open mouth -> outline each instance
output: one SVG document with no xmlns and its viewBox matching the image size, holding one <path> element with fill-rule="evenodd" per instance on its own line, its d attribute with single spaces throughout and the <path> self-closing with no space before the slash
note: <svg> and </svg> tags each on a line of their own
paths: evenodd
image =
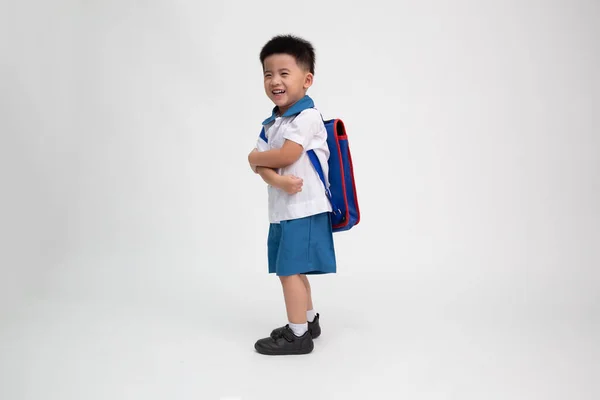
<svg viewBox="0 0 600 400">
<path fill-rule="evenodd" d="M 285 93 L 285 90 L 274 90 L 271 92 L 275 95 L 280 95 Z"/>
</svg>

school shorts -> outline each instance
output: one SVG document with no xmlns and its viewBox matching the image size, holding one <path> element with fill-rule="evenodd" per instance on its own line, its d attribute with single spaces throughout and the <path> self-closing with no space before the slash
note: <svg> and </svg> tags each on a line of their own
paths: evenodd
<svg viewBox="0 0 600 400">
<path fill-rule="evenodd" d="M 327 212 L 299 219 L 288 220 L 270 224 L 268 236 L 268 273 L 274 273 L 278 276 L 287 276 L 297 274 L 323 274 L 336 272 L 336 262 L 330 214 Z"/>
</svg>

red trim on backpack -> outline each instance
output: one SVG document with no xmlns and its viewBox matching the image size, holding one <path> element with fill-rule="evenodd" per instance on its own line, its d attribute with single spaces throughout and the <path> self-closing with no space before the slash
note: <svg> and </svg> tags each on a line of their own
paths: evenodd
<svg viewBox="0 0 600 400">
<path fill-rule="evenodd" d="M 343 193 L 345 209 L 346 209 L 345 222 L 338 224 L 333 226 L 333 229 L 336 229 L 344 227 L 349 224 L 349 220 L 350 220 L 346 189 L 345 176 L 343 168 L 341 149 L 340 147 L 339 140 L 343 137 L 347 138 L 347 135 L 338 136 L 338 122 L 340 123 L 345 133 L 345 128 L 343 122 L 339 119 L 334 119 L 334 133 L 336 141 L 337 149 L 340 162 L 340 175 L 342 179 Z"/>
<path fill-rule="evenodd" d="M 355 223 L 357 226 L 360 221 L 360 211 L 357 197 L 356 182 L 355 184 L 353 165 L 349 144 L 348 145 L 348 155 L 352 180 L 354 196 L 354 199 L 356 207 L 357 216 L 357 220 Z"/>
</svg>

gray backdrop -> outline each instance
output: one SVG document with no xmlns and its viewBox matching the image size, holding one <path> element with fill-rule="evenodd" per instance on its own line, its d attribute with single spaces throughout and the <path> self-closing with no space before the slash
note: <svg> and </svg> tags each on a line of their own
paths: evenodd
<svg viewBox="0 0 600 400">
<path fill-rule="evenodd" d="M 318 399 L 597 399 L 600 395 L 600 272 L 600 141 L 599 137 L 600 5 L 597 1 L 310 1 L 301 3 L 156 1 L 22 1 L 2 4 L 0 51 L 0 399 L 295 399 L 310 395 Z M 287 320 L 279 281 L 266 273 L 266 185 L 248 169 L 246 158 L 272 105 L 264 93 L 258 53 L 269 37 L 292 32 L 312 41 L 318 51 L 315 83 L 309 92 L 326 118 L 340 117 L 347 124 L 363 221 L 352 231 L 335 235 L 339 274 L 313 278 L 315 306 L 322 318 L 323 334 L 309 357 L 268 358 L 254 354 L 253 342 Z"/>
</svg>

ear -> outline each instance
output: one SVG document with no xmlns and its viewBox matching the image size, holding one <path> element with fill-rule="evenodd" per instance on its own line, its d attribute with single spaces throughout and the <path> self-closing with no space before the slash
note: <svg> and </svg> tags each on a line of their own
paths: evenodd
<svg viewBox="0 0 600 400">
<path fill-rule="evenodd" d="M 307 89 L 312 85 L 314 77 L 312 73 L 311 74 L 310 72 L 306 74 L 303 87 L 305 88 L 303 89 Z"/>
</svg>

